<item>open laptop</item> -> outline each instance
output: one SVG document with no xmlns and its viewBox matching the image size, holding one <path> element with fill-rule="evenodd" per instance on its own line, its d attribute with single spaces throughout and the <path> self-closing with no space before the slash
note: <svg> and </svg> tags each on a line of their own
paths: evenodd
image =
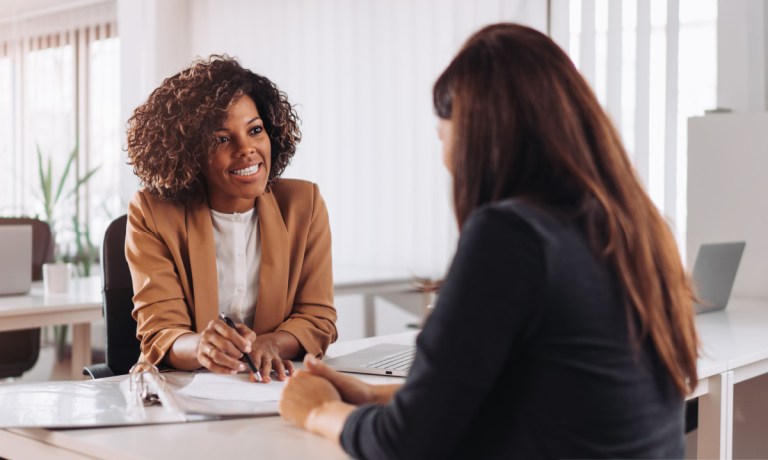
<svg viewBox="0 0 768 460">
<path fill-rule="evenodd" d="M 371 346 L 352 353 L 324 360 L 325 364 L 338 371 L 356 373 L 378 375 L 406 377 L 415 356 L 415 345 L 408 345 L 384 343 Z"/>
<path fill-rule="evenodd" d="M 32 239 L 32 225 L 1 225 L 0 230 L 0 295 L 26 294 L 30 291 L 32 280 L 32 254 L 33 250 Z"/>
<path fill-rule="evenodd" d="M 695 305 L 697 313 L 702 313 L 720 310 L 726 308 L 745 246 L 745 242 L 733 242 L 702 244 L 698 252 L 694 266 L 693 275 L 694 287 L 700 302 Z"/>
</svg>

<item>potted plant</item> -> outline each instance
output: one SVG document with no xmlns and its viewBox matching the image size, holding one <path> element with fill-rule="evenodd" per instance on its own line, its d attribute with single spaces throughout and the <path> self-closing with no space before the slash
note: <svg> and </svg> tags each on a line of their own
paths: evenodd
<svg viewBox="0 0 768 460">
<path fill-rule="evenodd" d="M 50 226 L 53 238 L 54 248 L 54 263 L 66 263 L 75 262 L 78 273 L 86 276 L 90 275 L 90 268 L 98 253 L 97 248 L 92 244 L 87 224 L 82 227 L 73 206 L 61 208 L 61 205 L 67 200 L 77 195 L 82 186 L 86 184 L 99 168 L 98 166 L 88 171 L 81 177 L 71 181 L 69 176 L 78 153 L 78 142 L 67 159 L 63 170 L 60 176 L 54 177 L 52 161 L 51 156 L 44 160 L 40 145 L 37 146 L 37 151 L 39 186 L 38 198 L 43 208 L 43 220 Z M 68 254 L 59 238 L 62 230 L 59 226 L 59 216 L 66 216 L 69 211 L 75 237 L 74 241 L 76 250 L 75 254 Z M 53 326 L 54 343 L 56 348 L 57 359 L 62 360 L 66 347 L 68 325 Z M 66 222 L 67 218 L 61 221 Z"/>
</svg>

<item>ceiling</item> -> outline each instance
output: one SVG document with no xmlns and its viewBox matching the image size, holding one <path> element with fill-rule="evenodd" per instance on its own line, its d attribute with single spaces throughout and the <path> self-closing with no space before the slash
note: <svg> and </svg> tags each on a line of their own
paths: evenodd
<svg viewBox="0 0 768 460">
<path fill-rule="evenodd" d="M 89 2 L 81 0 L 2 0 L 0 3 L 0 21 L 10 19 L 17 16 L 24 16 L 51 9 L 57 9 L 72 5 L 81 5 Z"/>
</svg>

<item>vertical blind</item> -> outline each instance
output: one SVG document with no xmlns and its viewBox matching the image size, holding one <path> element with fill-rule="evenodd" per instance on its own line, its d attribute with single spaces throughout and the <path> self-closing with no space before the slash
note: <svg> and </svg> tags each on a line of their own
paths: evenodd
<svg viewBox="0 0 768 460">
<path fill-rule="evenodd" d="M 623 137 L 624 144 L 646 189 L 673 229 L 681 249 L 685 247 L 686 215 L 687 119 L 716 106 L 716 58 L 717 0 L 550 0 L 550 34 L 568 53 L 588 81 Z"/>
<path fill-rule="evenodd" d="M 65 253 L 73 252 L 74 226 L 70 218 L 74 207 L 80 226 L 88 224 L 92 235 L 99 235 L 118 207 L 108 210 L 116 182 L 116 168 L 123 160 L 120 150 L 119 95 L 119 44 L 116 34 L 114 1 L 93 1 L 69 9 L 0 20 L 0 160 L 7 166 L 0 177 L 5 193 L 0 194 L 0 215 L 42 215 L 41 190 L 38 169 L 38 150 L 43 158 L 45 168 L 50 158 L 55 186 L 62 175 L 69 156 L 76 147 L 78 152 L 65 192 L 73 188 L 74 180 L 98 165 L 99 171 L 79 194 L 59 203 L 54 215 L 57 239 Z"/>
</svg>

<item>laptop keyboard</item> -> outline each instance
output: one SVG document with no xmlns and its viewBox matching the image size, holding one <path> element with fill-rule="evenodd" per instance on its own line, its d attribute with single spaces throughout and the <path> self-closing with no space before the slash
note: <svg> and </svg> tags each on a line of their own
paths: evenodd
<svg viewBox="0 0 768 460">
<path fill-rule="evenodd" d="M 408 371 L 412 364 L 415 354 L 415 348 L 389 355 L 366 363 L 364 367 L 388 370 Z"/>
</svg>

